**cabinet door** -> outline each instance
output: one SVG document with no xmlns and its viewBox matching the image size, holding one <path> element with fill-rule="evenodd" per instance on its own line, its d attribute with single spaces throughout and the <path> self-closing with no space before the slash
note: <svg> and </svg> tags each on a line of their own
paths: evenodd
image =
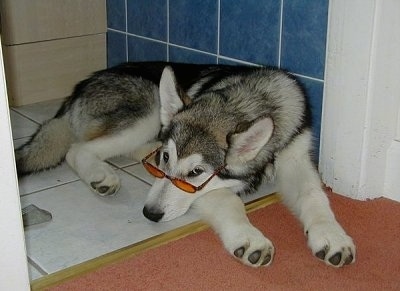
<svg viewBox="0 0 400 291">
<path fill-rule="evenodd" d="M 2 40 L 4 45 L 12 45 L 33 42 L 55 39 L 101 33 L 106 32 L 106 15 L 105 0 L 5 0 L 0 0 L 0 7 L 2 27 Z"/>
</svg>

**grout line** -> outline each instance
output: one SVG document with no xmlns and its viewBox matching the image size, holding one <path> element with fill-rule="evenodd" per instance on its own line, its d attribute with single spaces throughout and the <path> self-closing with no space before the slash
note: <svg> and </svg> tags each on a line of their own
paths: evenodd
<svg viewBox="0 0 400 291">
<path fill-rule="evenodd" d="M 140 177 L 135 175 L 134 173 L 128 172 L 125 168 L 121 168 L 120 170 L 134 178 L 135 178 L 145 183 L 150 186 L 152 186 L 152 183 L 150 183 L 144 179 Z"/>
<path fill-rule="evenodd" d="M 125 33 L 129 36 L 131 36 L 146 40 L 150 41 L 164 44 L 169 44 L 165 41 L 163 41 L 152 38 L 147 37 L 131 33 L 127 33 L 129 32 Z"/>
<path fill-rule="evenodd" d="M 24 197 L 44 191 L 54 188 L 55 188 L 66 185 L 72 183 L 74 183 L 78 181 L 82 181 L 78 178 L 74 179 L 76 180 L 73 180 L 66 182 L 61 183 L 56 185 L 50 186 L 45 187 L 28 193 L 21 194 L 20 196 L 21 198 Z"/>
<path fill-rule="evenodd" d="M 119 30 L 111 28 L 108 27 L 107 30 L 118 33 L 125 34 L 127 33 L 124 31 Z"/>
<path fill-rule="evenodd" d="M 170 4 L 169 0 L 167 0 L 167 61 L 169 61 L 170 55 L 169 49 L 170 45 L 170 7 L 169 3 Z"/>
<path fill-rule="evenodd" d="M 38 125 L 41 125 L 41 123 L 35 120 L 23 113 L 18 111 L 17 109 L 11 108 L 10 108 L 13 112 L 33 122 Z"/>
<path fill-rule="evenodd" d="M 30 138 L 33 136 L 31 135 L 28 136 L 15 138 L 14 137 L 13 142 L 18 141 L 24 139 Z"/>
<path fill-rule="evenodd" d="M 171 43 L 170 42 L 170 46 L 177 47 L 175 48 L 180 48 L 188 50 L 199 53 L 208 55 L 217 57 L 217 55 L 213 53 L 208 52 L 196 49 L 188 47 L 175 44 Z"/>
<path fill-rule="evenodd" d="M 109 160 L 111 159 L 113 158 L 111 158 L 109 159 L 107 159 L 104 161 L 111 165 L 117 168 L 117 169 L 121 169 L 132 166 L 138 164 L 140 163 L 138 162 L 133 160 L 129 163 L 126 165 L 121 166 L 116 163 L 115 163 Z"/>
<path fill-rule="evenodd" d="M 281 68 L 281 64 L 282 46 L 282 42 L 283 24 L 283 14 L 284 0 L 281 0 L 280 15 L 280 20 L 279 35 L 278 52 L 278 68 Z"/>
<path fill-rule="evenodd" d="M 219 58 L 222 59 L 235 62 L 245 65 L 254 66 L 262 67 L 263 65 L 258 64 L 254 63 L 241 60 L 220 55 Z"/>
<path fill-rule="evenodd" d="M 220 50 L 220 29 L 221 5 L 221 0 L 218 0 L 217 5 L 217 64 L 219 64 Z"/>
<path fill-rule="evenodd" d="M 311 80 L 320 82 L 324 83 L 324 80 L 322 79 L 312 77 L 296 73 L 290 72 L 288 72 L 292 75 L 303 78 Z"/>
<path fill-rule="evenodd" d="M 129 0 L 125 0 L 125 54 L 126 54 L 125 58 L 128 63 L 129 59 L 129 55 L 128 40 L 128 34 L 127 36 L 128 28 L 128 19 L 127 2 Z"/>
</svg>

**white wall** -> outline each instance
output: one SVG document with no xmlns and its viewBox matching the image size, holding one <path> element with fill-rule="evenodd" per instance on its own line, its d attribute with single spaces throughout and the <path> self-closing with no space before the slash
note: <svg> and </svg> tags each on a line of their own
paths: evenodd
<svg viewBox="0 0 400 291">
<path fill-rule="evenodd" d="M 400 107 L 400 31 L 400 0 L 331 0 L 328 34 L 325 92 L 324 100 L 320 169 L 324 182 L 336 192 L 359 199 L 363 199 L 384 196 L 400 200 L 400 133 L 399 111 Z"/>
<path fill-rule="evenodd" d="M 3 58 L 1 50 L 1 39 L 0 42 L 0 186 L 1 191 L 0 196 L 0 232 L 1 236 L 0 241 L 0 290 L 30 290 L 29 281 L 22 220 L 21 216 L 20 199 L 18 189 L 13 150 L 13 146 L 8 107 L 3 64 Z"/>
</svg>

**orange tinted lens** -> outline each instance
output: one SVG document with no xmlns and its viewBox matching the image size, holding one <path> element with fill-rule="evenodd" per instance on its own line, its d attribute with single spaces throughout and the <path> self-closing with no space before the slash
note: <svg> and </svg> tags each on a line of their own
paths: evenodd
<svg viewBox="0 0 400 291">
<path fill-rule="evenodd" d="M 182 180 L 176 179 L 172 179 L 172 183 L 177 187 L 182 190 L 189 193 L 194 193 L 196 192 L 196 188 L 192 185 Z"/>
<path fill-rule="evenodd" d="M 165 176 L 164 172 L 161 171 L 161 170 L 146 162 L 146 163 L 143 164 L 146 170 L 152 175 L 158 178 L 163 178 Z"/>
</svg>

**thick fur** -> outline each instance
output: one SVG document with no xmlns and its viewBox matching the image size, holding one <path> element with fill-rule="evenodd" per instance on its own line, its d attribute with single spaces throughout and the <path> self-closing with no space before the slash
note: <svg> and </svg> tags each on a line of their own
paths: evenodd
<svg viewBox="0 0 400 291">
<path fill-rule="evenodd" d="M 254 192 L 262 181 L 276 183 L 286 204 L 303 224 L 310 248 L 317 257 L 330 265 L 339 267 L 355 261 L 355 247 L 351 239 L 337 222 L 329 206 L 328 200 L 321 187 L 321 181 L 311 160 L 312 142 L 309 105 L 303 90 L 292 76 L 278 69 L 237 66 L 195 65 L 154 62 L 149 63 L 128 63 L 96 73 L 77 85 L 73 93 L 64 103 L 54 118 L 43 125 L 28 143 L 16 151 L 17 168 L 20 174 L 31 173 L 56 166 L 64 159 L 95 192 L 101 195 L 114 194 L 119 188 L 119 179 L 113 170 L 104 160 L 113 156 L 131 153 L 139 149 L 139 156 L 143 157 L 150 149 L 140 151 L 140 147 L 151 141 L 157 140 L 163 146 L 155 158 L 156 165 L 169 175 L 183 179 L 195 185 L 200 185 L 220 167 L 225 166 L 204 188 L 193 194 L 189 194 L 177 188 L 167 179 L 156 179 L 149 193 L 143 212 L 146 217 L 154 221 L 167 221 L 182 215 L 190 208 L 194 208 L 217 232 L 229 252 L 244 263 L 253 266 L 270 265 L 275 251 L 272 243 L 259 231 L 249 223 L 240 200 L 235 194 Z"/>
</svg>

